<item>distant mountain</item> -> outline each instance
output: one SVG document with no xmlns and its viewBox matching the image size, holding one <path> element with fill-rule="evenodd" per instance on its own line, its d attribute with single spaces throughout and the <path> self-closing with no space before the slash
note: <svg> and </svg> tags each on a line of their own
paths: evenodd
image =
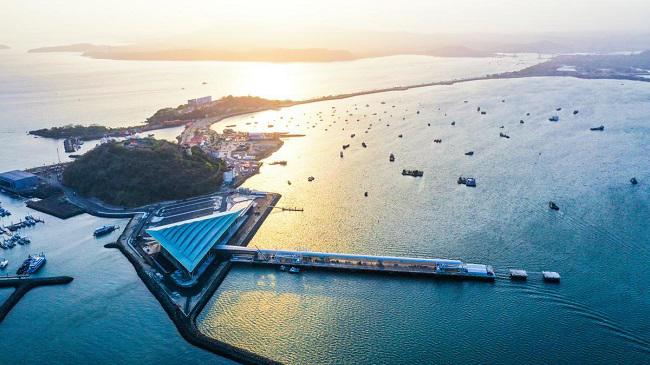
<svg viewBox="0 0 650 365">
<path fill-rule="evenodd" d="M 426 55 L 444 57 L 489 57 L 499 53 L 536 53 L 545 54 L 606 53 L 625 51 L 635 51 L 650 48 L 650 38 L 638 35 L 578 34 L 499 35 L 495 34 L 454 35 L 446 34 L 425 34 L 402 32 L 386 32 L 315 28 L 295 31 L 268 29 L 258 32 L 238 31 L 234 29 L 218 29 L 127 45 L 108 46 L 82 43 L 32 49 L 28 52 L 78 52 L 87 57 L 103 59 L 189 61 L 194 60 L 247 61 L 274 62 L 320 62 L 343 61 L 365 58 L 399 55 Z"/>
<path fill-rule="evenodd" d="M 85 52 L 106 50 L 112 48 L 109 46 L 99 45 L 95 45 L 88 43 L 79 43 L 75 44 L 45 47 L 31 49 L 27 52 L 32 53 L 40 53 L 63 52 L 74 52 L 85 53 Z"/>
<path fill-rule="evenodd" d="M 3 50 L 10 49 L 10 47 L 6 45 L 0 44 L 0 50 Z"/>
<path fill-rule="evenodd" d="M 131 48 L 110 48 L 104 49 L 87 51 L 82 54 L 88 57 L 102 59 L 139 60 L 167 60 L 186 61 L 209 60 L 232 61 L 277 62 L 320 62 L 343 61 L 361 58 L 348 51 L 342 50 L 316 49 L 257 49 L 242 51 L 231 51 L 204 49 L 173 49 L 151 50 L 139 50 Z"/>
<path fill-rule="evenodd" d="M 461 46 L 447 46 L 445 47 L 440 47 L 424 53 L 427 55 L 441 57 L 490 57 L 495 55 L 495 53 L 487 51 L 479 50 Z"/>
</svg>

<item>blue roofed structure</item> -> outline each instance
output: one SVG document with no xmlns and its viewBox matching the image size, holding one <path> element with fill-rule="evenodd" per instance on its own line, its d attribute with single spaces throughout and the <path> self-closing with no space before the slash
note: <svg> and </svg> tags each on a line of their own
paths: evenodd
<svg viewBox="0 0 650 365">
<path fill-rule="evenodd" d="M 246 208 L 217 213 L 207 216 L 146 229 L 147 233 L 159 242 L 164 252 L 183 268 L 191 277 L 195 271 L 203 263 L 213 247 L 218 244 L 225 244 L 232 237 L 244 220 L 248 207 Z"/>
</svg>

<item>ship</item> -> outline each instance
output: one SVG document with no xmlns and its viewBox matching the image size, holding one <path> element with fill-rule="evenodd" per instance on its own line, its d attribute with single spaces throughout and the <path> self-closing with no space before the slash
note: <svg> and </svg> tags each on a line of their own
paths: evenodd
<svg viewBox="0 0 650 365">
<path fill-rule="evenodd" d="M 110 233 L 119 228 L 119 226 L 107 225 L 98 228 L 94 231 L 93 236 L 98 237 L 106 235 Z"/>
<path fill-rule="evenodd" d="M 402 175 L 406 176 L 421 177 L 423 176 L 423 171 L 419 170 L 409 170 L 403 169 L 402 174 Z"/>
<path fill-rule="evenodd" d="M 33 255 L 29 255 L 27 259 L 24 261 L 16 272 L 17 275 L 28 275 L 36 273 L 42 266 L 47 261 L 45 256 L 42 252 L 39 256 L 38 254 Z"/>
</svg>

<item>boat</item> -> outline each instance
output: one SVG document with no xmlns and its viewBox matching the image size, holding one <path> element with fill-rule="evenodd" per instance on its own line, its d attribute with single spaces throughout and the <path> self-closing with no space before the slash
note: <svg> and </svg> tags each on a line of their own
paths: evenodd
<svg viewBox="0 0 650 365">
<path fill-rule="evenodd" d="M 403 138 L 403 136 L 404 135 L 400 134 L 399 133 L 398 138 Z"/>
<path fill-rule="evenodd" d="M 475 178 L 467 177 L 462 177 L 462 176 L 458 178 L 457 183 L 457 184 L 461 185 L 465 185 L 469 187 L 476 187 L 476 180 Z"/>
<path fill-rule="evenodd" d="M 283 160 L 279 161 L 274 161 L 269 164 L 272 165 L 280 165 L 284 166 L 287 165 L 287 161 Z"/>
<path fill-rule="evenodd" d="M 311 176 L 309 176 L 307 180 L 310 182 L 314 181 L 315 179 L 315 177 Z"/>
<path fill-rule="evenodd" d="M 96 229 L 93 234 L 96 237 L 98 237 L 106 235 L 110 233 L 119 228 L 119 226 L 110 225 L 106 225 Z"/>
<path fill-rule="evenodd" d="M 602 125 L 598 127 L 593 127 L 589 129 L 592 131 L 604 131 L 604 126 Z"/>
<path fill-rule="evenodd" d="M 367 148 L 367 146 L 365 142 L 362 142 L 362 147 Z"/>
<path fill-rule="evenodd" d="M 293 266 L 287 271 L 292 274 L 296 274 L 301 272 L 300 268 L 296 267 L 297 266 Z"/>
<path fill-rule="evenodd" d="M 344 149 L 344 150 L 350 147 L 350 144 L 346 144 L 341 147 Z"/>
<path fill-rule="evenodd" d="M 279 270 L 281 271 L 285 271 L 289 270 L 286 268 L 288 267 L 284 265 L 280 265 Z"/>
<path fill-rule="evenodd" d="M 509 138 L 511 137 L 503 133 L 500 133 L 499 136 L 503 138 Z"/>
<path fill-rule="evenodd" d="M 559 121 L 559 116 L 555 115 L 551 117 L 550 116 L 549 121 L 554 122 L 555 122 Z"/>
<path fill-rule="evenodd" d="M 364 196 L 367 197 L 368 197 L 368 192 L 366 192 L 368 191 L 364 192 Z"/>
<path fill-rule="evenodd" d="M 471 156 L 475 153 L 473 151 L 469 151 L 464 154 L 467 156 Z"/>
<path fill-rule="evenodd" d="M 393 153 L 392 152 L 389 156 L 389 160 L 390 162 L 394 162 L 395 161 L 395 157 Z"/>
<path fill-rule="evenodd" d="M 42 253 L 39 255 L 33 255 L 31 256 L 31 260 L 27 270 L 27 274 L 32 274 L 37 272 L 42 266 L 46 261 L 45 255 Z"/>
<path fill-rule="evenodd" d="M 236 124 L 230 124 L 232 125 L 227 125 L 226 128 L 233 128 L 237 126 Z"/>
<path fill-rule="evenodd" d="M 37 254 L 33 255 L 29 255 L 27 259 L 23 262 L 16 272 L 17 275 L 27 275 L 35 273 L 39 270 L 46 261 L 46 256 L 42 253 L 39 255 Z"/>
<path fill-rule="evenodd" d="M 552 201 L 549 201 L 549 207 L 550 209 L 558 211 L 560 209 L 558 205 Z"/>
<path fill-rule="evenodd" d="M 342 151 L 340 151 L 340 158 L 343 158 L 344 156 Z"/>
<path fill-rule="evenodd" d="M 268 128 L 272 128 L 275 126 L 272 124 L 268 124 L 267 126 Z"/>
<path fill-rule="evenodd" d="M 637 185 L 638 184 L 638 180 L 634 177 L 630 179 L 630 183 L 633 185 Z"/>
<path fill-rule="evenodd" d="M 573 115 L 575 115 L 579 113 L 579 111 L 578 110 L 574 110 L 573 113 Z"/>
<path fill-rule="evenodd" d="M 2 269 L 4 270 L 7 266 L 9 262 L 8 259 L 4 258 L 0 258 L 0 269 Z"/>
<path fill-rule="evenodd" d="M 292 184 L 290 180 L 287 181 L 288 185 L 291 185 Z"/>
<path fill-rule="evenodd" d="M 409 170 L 403 169 L 402 174 L 404 176 L 422 177 L 423 175 L 423 171 L 419 170 Z"/>
<path fill-rule="evenodd" d="M 351 134 L 351 138 L 354 138 L 356 134 Z"/>
</svg>

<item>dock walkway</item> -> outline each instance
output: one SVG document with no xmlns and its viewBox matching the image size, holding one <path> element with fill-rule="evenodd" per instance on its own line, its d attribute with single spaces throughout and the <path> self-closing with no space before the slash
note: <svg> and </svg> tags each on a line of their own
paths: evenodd
<svg viewBox="0 0 650 365">
<path fill-rule="evenodd" d="M 230 258 L 230 262 L 270 265 L 278 266 L 282 265 L 306 268 L 338 270 L 421 275 L 472 280 L 484 280 L 491 281 L 495 280 L 495 274 L 493 268 L 489 265 L 465 263 L 459 260 L 415 258 L 384 256 L 370 256 L 334 253 L 273 250 L 262 250 L 249 247 L 229 246 L 225 245 L 216 247 L 217 252 Z"/>
</svg>

